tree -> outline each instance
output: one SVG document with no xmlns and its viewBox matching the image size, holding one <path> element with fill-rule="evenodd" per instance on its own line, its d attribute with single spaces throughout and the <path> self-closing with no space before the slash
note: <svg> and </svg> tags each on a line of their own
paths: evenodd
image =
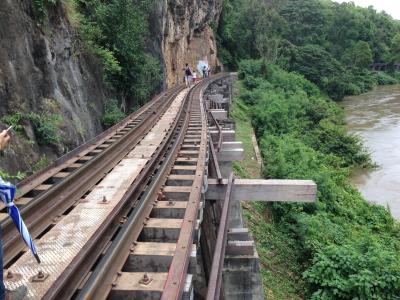
<svg viewBox="0 0 400 300">
<path fill-rule="evenodd" d="M 326 8 L 320 1 L 314 0 L 305 1 L 303 0 L 292 0 L 279 12 L 289 25 L 290 30 L 286 32 L 285 37 L 294 44 L 298 45 L 313 44 L 319 44 L 323 42 L 327 32 L 326 28 L 329 19 Z"/>
<path fill-rule="evenodd" d="M 400 33 L 397 33 L 393 38 L 391 42 L 392 58 L 393 61 L 397 63 L 400 63 Z"/>
<path fill-rule="evenodd" d="M 342 59 L 345 64 L 349 67 L 360 69 L 367 68 L 372 62 L 373 64 L 373 56 L 372 51 L 369 44 L 363 41 L 359 41 L 356 43 L 345 52 Z"/>
<path fill-rule="evenodd" d="M 138 1 L 124 0 L 111 0 L 107 1 L 95 0 L 79 0 L 80 7 L 84 17 L 83 25 L 81 30 L 84 41 L 94 53 L 100 56 L 103 62 L 105 75 L 105 80 L 115 91 L 119 93 L 123 103 L 127 103 L 131 107 L 142 104 L 149 100 L 151 95 L 162 82 L 162 76 L 160 63 L 156 59 L 145 52 L 145 39 L 149 34 L 149 24 L 147 18 L 154 0 L 142 0 Z"/>
</svg>

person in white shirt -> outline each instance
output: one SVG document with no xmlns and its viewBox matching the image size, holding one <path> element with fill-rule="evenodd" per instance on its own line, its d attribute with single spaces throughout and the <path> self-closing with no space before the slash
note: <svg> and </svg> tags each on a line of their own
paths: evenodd
<svg viewBox="0 0 400 300">
<path fill-rule="evenodd" d="M 193 83 L 196 84 L 197 77 L 197 73 L 194 71 L 192 74 Z"/>
</svg>

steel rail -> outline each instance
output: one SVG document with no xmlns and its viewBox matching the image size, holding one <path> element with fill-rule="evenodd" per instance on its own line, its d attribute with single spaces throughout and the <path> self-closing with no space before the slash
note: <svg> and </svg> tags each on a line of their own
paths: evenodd
<svg viewBox="0 0 400 300">
<path fill-rule="evenodd" d="M 202 124 L 201 140 L 200 145 L 197 167 L 190 194 L 187 202 L 187 206 L 183 220 L 178 240 L 176 244 L 176 249 L 169 270 L 161 298 L 163 300 L 176 300 L 181 299 L 187 272 L 196 223 L 197 216 L 199 209 L 203 182 L 204 170 L 206 163 L 206 153 L 208 148 L 207 129 L 206 118 L 204 109 L 199 102 L 199 107 L 202 114 L 201 118 Z M 208 86 L 209 81 L 203 81 L 192 91 L 191 98 L 195 97 L 200 102 L 202 98 L 204 87 Z"/>
<path fill-rule="evenodd" d="M 169 270 L 163 292 L 161 298 L 163 300 L 181 300 L 189 262 L 191 244 L 193 240 L 195 229 L 196 219 L 200 204 L 202 184 L 203 184 L 204 168 L 206 165 L 206 154 L 208 147 L 206 114 L 207 112 L 203 101 L 203 96 L 204 92 L 209 85 L 217 80 L 227 76 L 225 73 L 221 75 L 218 75 L 207 81 L 203 81 L 198 85 L 198 89 L 193 93 L 192 97 L 196 97 L 200 103 L 199 102 L 199 107 L 202 114 L 202 129 L 201 140 L 198 159 L 197 168 L 191 191 L 187 202 L 187 206 L 183 220 L 179 237 L 176 245 L 176 249 Z"/>
<path fill-rule="evenodd" d="M 211 138 L 212 137 L 209 137 L 209 141 L 211 157 L 211 162 L 214 168 L 218 182 L 219 183 L 221 184 L 223 179 L 218 161 L 213 142 Z"/>
<path fill-rule="evenodd" d="M 141 123 L 134 129 L 128 132 L 120 139 L 116 142 L 112 144 L 88 163 L 83 166 L 52 188 L 42 193 L 26 206 L 22 208 L 21 213 L 33 237 L 37 236 L 51 224 L 51 218 L 62 214 L 77 201 L 121 160 L 153 126 L 158 117 L 168 108 L 170 102 L 172 101 L 182 88 L 178 88 L 171 96 L 168 101 L 162 103 L 156 114 L 152 114 Z M 13 224 L 9 218 L 2 224 L 3 230 L 4 260 L 5 264 L 12 260 L 25 246 L 19 237 Z"/>
<path fill-rule="evenodd" d="M 44 295 L 43 299 L 69 299 L 74 293 L 82 280 L 83 274 L 87 274 L 102 252 L 104 248 L 117 229 L 113 224 L 118 223 L 121 217 L 128 214 L 127 213 L 134 204 L 134 212 L 138 206 L 145 208 L 144 204 L 136 203 L 137 199 L 145 188 L 149 179 L 158 167 L 164 152 L 169 148 L 171 141 L 174 137 L 174 133 L 179 123 L 179 116 L 173 123 L 169 132 L 163 143 L 154 154 L 151 159 L 146 165 L 146 169 L 141 172 L 119 203 L 96 233 L 82 249 L 79 254 L 70 265 L 55 282 L 50 290 Z M 90 299 L 100 299 L 104 296 L 103 292 L 95 293 L 96 297 Z M 110 269 L 105 269 L 105 275 L 111 275 Z M 182 115 L 184 107 L 183 105 L 177 115 Z M 99 284 L 106 288 L 105 281 Z M 143 219 L 140 218 L 143 225 Z M 143 213 L 143 209 L 139 212 Z"/>
<path fill-rule="evenodd" d="M 222 287 L 222 274 L 224 262 L 226 245 L 227 245 L 227 240 L 228 224 L 232 190 L 233 185 L 234 181 L 234 176 L 232 172 L 229 178 L 228 183 L 221 214 L 220 221 L 216 243 L 214 252 L 211 270 L 208 283 L 208 288 L 207 293 L 206 300 L 218 300 L 222 298 L 220 298 Z"/>
<path fill-rule="evenodd" d="M 217 151 L 219 152 L 221 149 L 222 144 L 223 140 L 223 137 L 222 128 L 218 122 L 213 115 L 212 112 L 209 112 L 209 116 L 210 115 L 213 122 L 216 126 L 218 131 L 218 136 Z"/>
<path fill-rule="evenodd" d="M 112 288 L 112 282 L 118 276 L 118 272 L 122 269 L 132 248 L 132 242 L 137 240 L 143 227 L 144 219 L 149 216 L 154 205 L 154 201 L 157 199 L 158 193 L 164 182 L 167 175 L 172 167 L 174 161 L 177 156 L 178 151 L 183 141 L 189 122 L 188 102 L 191 101 L 187 95 L 185 102 L 183 124 L 176 136 L 174 141 L 170 148 L 168 153 L 153 179 L 152 183 L 146 188 L 146 192 L 142 196 L 140 202 L 134 209 L 124 226 L 124 228 L 120 231 L 105 255 L 98 264 L 78 295 L 76 299 L 81 300 L 88 300 L 93 299 L 97 300 L 106 299 Z"/>
<path fill-rule="evenodd" d="M 114 136 L 117 132 L 131 123 L 150 110 L 164 97 L 171 91 L 166 91 L 156 96 L 150 101 L 133 113 L 128 116 L 120 122 L 116 124 L 67 153 L 56 160 L 48 166 L 17 183 L 18 193 L 18 198 L 24 195 L 42 183 L 67 166 L 72 161 L 79 160 L 79 158 L 87 154 L 95 148 Z"/>
</svg>

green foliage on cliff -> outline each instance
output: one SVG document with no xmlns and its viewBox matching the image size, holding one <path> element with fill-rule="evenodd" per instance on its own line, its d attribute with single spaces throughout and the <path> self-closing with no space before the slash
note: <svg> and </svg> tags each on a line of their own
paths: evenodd
<svg viewBox="0 0 400 300">
<path fill-rule="evenodd" d="M 149 38 L 149 20 L 155 0 L 140 0 L 136 1 L 124 0 L 112 0 L 108 1 L 96 0 L 33 0 L 33 8 L 34 14 L 38 21 L 43 24 L 50 8 L 63 5 L 68 19 L 72 26 L 76 28 L 79 34 L 81 47 L 99 58 L 103 67 L 103 80 L 109 88 L 131 107 L 140 106 L 147 102 L 156 91 L 162 86 L 163 74 L 160 62 L 146 51 L 145 40 Z"/>
<path fill-rule="evenodd" d="M 48 10 L 49 7 L 54 6 L 61 1 L 59 0 L 34 0 L 32 1 L 34 13 L 40 22 L 43 22 L 44 18 L 47 16 Z"/>
<path fill-rule="evenodd" d="M 18 171 L 16 175 L 11 175 L 7 172 L 1 169 L 0 170 L 0 178 L 1 178 L 6 181 L 16 182 L 19 181 L 23 180 L 26 176 L 27 174 L 24 172 L 22 172 Z"/>
<path fill-rule="evenodd" d="M 123 120 L 126 115 L 125 115 L 123 111 L 119 108 L 117 100 L 113 99 L 105 103 L 104 110 L 105 110 L 104 114 L 102 118 L 102 122 L 105 127 L 110 127 L 119 122 Z"/>
<path fill-rule="evenodd" d="M 145 40 L 149 34 L 149 26 L 148 17 L 152 8 L 153 0 L 143 0 L 139 1 L 121 0 L 102 1 L 98 0 L 75 0 L 82 17 L 80 23 L 80 32 L 83 41 L 88 50 L 100 57 L 104 67 L 104 81 L 131 106 L 140 105 L 148 101 L 156 89 L 160 87 L 162 80 L 161 66 L 158 60 L 147 53 L 145 47 Z"/>
<path fill-rule="evenodd" d="M 22 133 L 25 123 L 30 123 L 33 129 L 37 140 L 40 145 L 49 145 L 51 144 L 56 145 L 61 141 L 61 137 L 57 134 L 60 127 L 62 119 L 58 114 L 46 112 L 39 113 L 31 112 L 30 113 L 24 112 L 19 112 L 14 114 L 10 114 L 2 118 L 0 121 L 5 124 L 9 126 L 13 126 L 13 130 Z"/>
<path fill-rule="evenodd" d="M 320 93 L 317 87 L 302 76 L 294 73 L 289 73 L 276 66 L 268 64 L 263 60 L 244 60 L 239 65 L 240 93 L 240 101 L 245 103 L 259 141 L 264 161 L 264 174 L 265 178 L 290 179 L 313 179 L 318 185 L 317 203 L 311 204 L 261 204 L 262 215 L 272 212 L 274 226 L 264 227 L 265 230 L 280 231 L 284 237 L 289 238 L 288 245 L 297 251 L 296 262 L 291 262 L 291 269 L 296 270 L 304 281 L 306 299 L 399 299 L 400 291 L 400 228 L 385 208 L 367 203 L 355 188 L 349 184 L 348 178 L 352 168 L 371 165 L 370 159 L 357 138 L 346 133 L 342 109 L 331 100 Z M 263 238 L 260 231 L 255 229 L 256 238 Z"/>
<path fill-rule="evenodd" d="M 217 40 L 219 47 L 219 54 L 222 61 L 232 69 L 237 69 L 239 63 L 242 59 L 257 58 L 262 58 L 279 65 L 287 70 L 299 73 L 316 84 L 333 99 L 340 100 L 345 95 L 360 94 L 383 82 L 376 80 L 375 74 L 369 71 L 369 65 L 373 62 L 396 62 L 400 57 L 400 22 L 394 20 L 388 15 L 384 13 L 378 13 L 371 8 L 360 8 L 351 3 L 338 4 L 331 1 L 313 0 L 260 1 L 254 0 L 225 0 L 220 25 L 217 30 Z M 389 82 L 398 82 L 392 78 Z"/>
</svg>

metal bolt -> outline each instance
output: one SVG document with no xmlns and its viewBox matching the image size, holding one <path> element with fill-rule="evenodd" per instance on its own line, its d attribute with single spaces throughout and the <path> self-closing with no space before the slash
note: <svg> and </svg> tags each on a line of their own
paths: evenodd
<svg viewBox="0 0 400 300">
<path fill-rule="evenodd" d="M 139 283 L 144 285 L 148 285 L 152 280 L 148 275 L 147 273 L 144 273 L 143 277 L 139 280 Z"/>
<path fill-rule="evenodd" d="M 171 200 L 169 200 L 168 203 L 169 206 L 173 206 L 174 204 L 175 203 Z"/>
<path fill-rule="evenodd" d="M 38 279 L 44 278 L 44 274 L 42 270 L 39 270 L 37 277 L 40 278 Z"/>
<path fill-rule="evenodd" d="M 106 196 L 103 196 L 102 202 L 104 203 L 108 201 L 107 200 Z"/>
</svg>

